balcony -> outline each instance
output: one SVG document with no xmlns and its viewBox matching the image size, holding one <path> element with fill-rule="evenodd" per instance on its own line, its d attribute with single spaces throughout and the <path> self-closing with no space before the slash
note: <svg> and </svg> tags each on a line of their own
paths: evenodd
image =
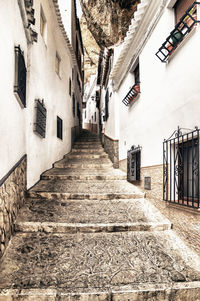
<svg viewBox="0 0 200 301">
<path fill-rule="evenodd" d="M 188 9 L 177 24 L 165 41 L 159 49 L 156 55 L 160 60 L 162 62 L 166 63 L 169 57 L 184 39 L 189 32 L 196 26 L 196 24 L 200 22 L 200 21 L 197 20 L 197 7 L 200 3 L 195 1 Z"/>
<path fill-rule="evenodd" d="M 138 83 L 136 83 L 129 91 L 125 97 L 122 101 L 126 106 L 128 106 L 135 101 L 140 92 L 140 84 Z"/>
</svg>

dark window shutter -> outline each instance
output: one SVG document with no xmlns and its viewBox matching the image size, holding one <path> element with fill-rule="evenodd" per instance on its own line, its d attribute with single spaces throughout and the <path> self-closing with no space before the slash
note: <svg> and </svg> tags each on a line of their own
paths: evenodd
<svg viewBox="0 0 200 301">
<path fill-rule="evenodd" d="M 20 100 L 22 104 L 25 108 L 26 106 L 26 69 L 24 57 L 22 52 L 20 48 L 20 46 L 16 47 L 15 48 L 15 76 L 14 91 L 19 102 Z"/>
<path fill-rule="evenodd" d="M 45 138 L 46 130 L 46 121 L 47 111 L 44 105 L 43 100 L 41 103 L 40 100 L 36 100 L 36 115 L 35 132 L 36 132 L 43 138 Z"/>
<path fill-rule="evenodd" d="M 57 137 L 62 140 L 63 138 L 63 120 L 57 116 Z"/>
</svg>

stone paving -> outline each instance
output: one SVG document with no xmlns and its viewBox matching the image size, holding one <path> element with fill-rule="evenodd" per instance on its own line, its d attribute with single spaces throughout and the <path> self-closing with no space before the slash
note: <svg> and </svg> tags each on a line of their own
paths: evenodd
<svg viewBox="0 0 200 301">
<path fill-rule="evenodd" d="M 29 191 L 29 197 L 21 210 L 15 225 L 16 232 L 0 263 L 0 301 L 78 301 L 108 301 L 179 300 L 200 301 L 200 257 L 181 241 L 171 228 L 171 224 L 144 196 L 139 189 L 127 182 L 122 172 L 105 166 L 97 170 L 93 167 L 85 169 L 79 167 L 84 159 L 81 155 L 76 161 L 77 166 L 68 168 L 62 165 L 46 172 L 42 176 L 42 180 Z M 97 137 L 84 131 L 80 140 L 87 145 L 86 139 L 100 146 Z M 98 154 L 102 156 L 102 150 L 98 151 L 96 146 L 91 153 L 97 156 L 93 160 L 98 160 Z M 69 155 L 82 152 L 82 148 L 73 152 Z M 77 143 L 75 147 L 81 147 L 81 143 Z"/>
</svg>

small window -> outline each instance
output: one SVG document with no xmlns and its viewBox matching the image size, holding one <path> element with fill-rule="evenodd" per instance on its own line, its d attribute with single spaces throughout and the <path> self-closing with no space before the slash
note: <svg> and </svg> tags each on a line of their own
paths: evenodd
<svg viewBox="0 0 200 301">
<path fill-rule="evenodd" d="M 177 1 L 176 2 L 174 7 L 175 17 L 175 23 L 177 24 L 181 18 L 185 13 L 185 12 L 194 2 L 194 0 L 179 0 Z"/>
<path fill-rule="evenodd" d="M 73 92 L 72 106 L 72 110 L 74 117 L 75 115 L 75 97 Z"/>
<path fill-rule="evenodd" d="M 46 43 L 46 27 L 47 23 L 46 25 L 46 19 L 42 8 L 41 6 L 40 17 L 40 33 L 43 38 L 45 41 Z"/>
<path fill-rule="evenodd" d="M 94 114 L 94 120 L 96 123 L 96 111 Z"/>
<path fill-rule="evenodd" d="M 57 137 L 62 140 L 63 138 L 63 120 L 57 116 Z"/>
<path fill-rule="evenodd" d="M 139 63 L 138 63 L 134 70 L 135 84 L 139 84 L 140 82 L 140 76 Z"/>
<path fill-rule="evenodd" d="M 55 66 L 55 70 L 58 75 L 60 76 L 60 67 L 61 59 L 57 52 L 56 53 Z"/>
<path fill-rule="evenodd" d="M 46 130 L 46 121 L 47 111 L 44 105 L 44 101 L 42 100 L 41 102 L 38 98 L 35 102 L 36 102 L 36 108 L 35 106 L 36 112 L 36 118 L 35 127 L 34 131 L 38 134 L 43 138 L 45 138 Z"/>
<path fill-rule="evenodd" d="M 71 78 L 69 78 L 69 94 L 71 97 Z"/>
<path fill-rule="evenodd" d="M 15 48 L 15 72 L 14 91 L 15 95 L 19 103 L 24 107 L 26 107 L 26 69 L 24 57 L 23 53 L 20 48 L 20 46 L 16 47 Z"/>
</svg>

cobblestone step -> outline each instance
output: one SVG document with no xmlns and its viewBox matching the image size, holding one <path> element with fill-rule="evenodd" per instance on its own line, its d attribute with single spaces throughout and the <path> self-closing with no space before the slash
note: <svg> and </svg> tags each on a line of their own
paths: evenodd
<svg viewBox="0 0 200 301">
<path fill-rule="evenodd" d="M 185 300 L 195 301 L 200 299 L 200 261 L 198 256 L 184 245 L 182 241 L 170 230 L 169 231 L 114 233 L 79 233 L 75 234 L 43 233 L 31 233 L 15 234 L 1 264 L 0 291 L 0 300 L 6 301 L 17 300 L 29 301 L 36 300 L 50 301 L 54 300 L 83 301 L 121 301 L 166 300 L 170 301 Z"/>
<path fill-rule="evenodd" d="M 90 154 L 81 152 L 77 152 L 75 153 L 70 153 L 64 156 L 64 158 L 73 159 L 82 159 L 80 160 L 89 159 L 101 159 L 108 158 L 108 155 L 106 153 L 98 154 Z"/>
<path fill-rule="evenodd" d="M 64 180 L 42 180 L 34 186 L 28 193 L 29 197 L 34 198 L 60 199 L 84 199 L 97 200 L 118 199 L 143 198 L 144 194 L 137 188 L 131 184 L 124 180 L 117 180 L 95 181 L 76 181 L 76 182 Z"/>
<path fill-rule="evenodd" d="M 53 164 L 55 165 L 52 165 L 56 168 L 67 168 L 88 169 L 92 168 L 99 169 L 103 168 L 110 167 L 113 165 L 111 161 L 107 158 L 95 158 L 97 159 L 84 158 L 84 160 L 81 159 L 83 158 L 79 158 L 71 159 L 67 157 L 65 157 L 65 158 Z"/>
<path fill-rule="evenodd" d="M 28 199 L 22 209 L 15 225 L 15 230 L 25 232 L 35 232 L 39 231 L 44 232 L 68 233 L 85 232 L 113 232 L 136 231 L 145 231 L 166 230 L 171 228 L 171 223 L 161 215 L 159 211 L 148 201 L 144 199 L 128 200 L 95 201 L 75 201 L 71 200 L 67 201 L 52 200 L 52 201 L 44 199 L 34 200 Z"/>
<path fill-rule="evenodd" d="M 88 153 L 101 154 L 105 154 L 104 150 L 103 148 L 99 149 L 101 148 L 93 149 L 86 149 L 88 148 L 83 149 L 79 148 L 81 149 L 77 148 L 78 149 L 74 148 L 72 150 L 73 153 L 79 152 L 77 153 L 81 152 L 82 153 Z"/>
<path fill-rule="evenodd" d="M 66 168 L 53 168 L 42 174 L 41 179 L 46 180 L 53 179 L 74 180 L 88 180 L 92 181 L 103 180 L 103 181 L 108 180 L 126 180 L 126 174 L 123 172 L 117 169 L 110 168 L 104 169 L 97 169 L 99 170 L 93 169 L 89 169 L 91 170 L 85 169 L 79 169 L 81 170 Z"/>
</svg>

